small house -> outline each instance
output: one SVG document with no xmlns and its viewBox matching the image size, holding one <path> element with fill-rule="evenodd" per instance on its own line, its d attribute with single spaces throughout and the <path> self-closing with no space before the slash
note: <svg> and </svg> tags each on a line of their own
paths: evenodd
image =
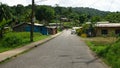
<svg viewBox="0 0 120 68">
<path fill-rule="evenodd" d="M 13 31 L 20 32 L 26 32 L 24 31 L 29 32 L 30 32 L 31 28 L 31 24 L 29 23 L 23 23 L 19 24 L 13 27 Z M 44 35 L 48 35 L 48 31 L 47 26 L 46 28 L 43 24 L 39 24 L 35 23 L 34 26 L 34 32 L 39 32 Z"/>
<path fill-rule="evenodd" d="M 64 17 L 60 19 L 62 20 L 60 21 L 67 22 L 70 20 L 68 18 Z"/>
<path fill-rule="evenodd" d="M 57 27 L 55 26 L 47 26 L 48 30 L 48 34 L 53 35 L 57 33 Z"/>
<path fill-rule="evenodd" d="M 120 35 L 120 23 L 99 23 L 95 24 L 96 37 L 97 36 L 103 36 L 103 35 L 107 36 Z"/>
<path fill-rule="evenodd" d="M 60 28 L 61 24 L 59 23 L 49 23 L 49 26 L 54 27 Z"/>
</svg>

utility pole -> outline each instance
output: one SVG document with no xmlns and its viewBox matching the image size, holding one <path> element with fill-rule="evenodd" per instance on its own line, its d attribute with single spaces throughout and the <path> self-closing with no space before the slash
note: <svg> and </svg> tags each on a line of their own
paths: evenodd
<svg viewBox="0 0 120 68">
<path fill-rule="evenodd" d="M 32 8 L 31 21 L 31 26 L 30 37 L 30 41 L 33 42 L 33 38 L 34 26 L 35 17 L 34 16 L 34 0 L 32 0 Z"/>
</svg>

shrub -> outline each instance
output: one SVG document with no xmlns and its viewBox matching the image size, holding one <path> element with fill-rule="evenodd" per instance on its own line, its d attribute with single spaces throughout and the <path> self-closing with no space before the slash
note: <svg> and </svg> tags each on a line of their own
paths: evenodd
<svg viewBox="0 0 120 68">
<path fill-rule="evenodd" d="M 110 45 L 98 53 L 98 55 L 104 58 L 112 67 L 113 68 L 119 68 L 120 66 L 120 48 L 119 50 L 120 46 L 120 42 L 116 42 L 118 43 L 115 43 L 111 45 Z"/>
<path fill-rule="evenodd" d="M 87 34 L 81 34 L 81 38 L 82 37 L 86 38 L 87 36 Z"/>
<path fill-rule="evenodd" d="M 3 46 L 6 47 L 16 47 L 18 43 L 19 44 L 22 43 L 22 39 L 20 35 L 15 34 L 11 33 L 7 33 L 9 34 L 6 34 L 2 41 L 3 41 Z"/>
<path fill-rule="evenodd" d="M 81 36 L 82 32 L 82 29 L 76 29 L 76 32 L 78 36 Z"/>
<path fill-rule="evenodd" d="M 119 42 L 120 39 L 117 40 L 117 41 L 111 44 L 112 43 L 106 44 L 105 45 L 103 41 L 103 44 L 101 41 L 101 43 L 97 41 L 98 42 L 94 41 L 88 42 L 87 43 L 92 50 L 97 53 L 98 56 L 103 58 L 111 67 L 112 68 L 120 68 L 120 40 Z M 97 40 L 97 39 L 96 38 L 96 40 Z"/>
</svg>

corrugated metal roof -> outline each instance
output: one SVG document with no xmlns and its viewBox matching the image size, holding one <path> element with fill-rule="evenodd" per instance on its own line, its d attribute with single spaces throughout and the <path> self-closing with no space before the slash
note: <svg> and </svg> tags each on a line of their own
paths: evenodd
<svg viewBox="0 0 120 68">
<path fill-rule="evenodd" d="M 34 23 L 34 25 L 39 26 L 43 26 L 43 24 Z"/>
<path fill-rule="evenodd" d="M 32 23 L 20 23 L 22 24 L 18 24 L 13 27 L 13 28 L 26 24 L 30 25 Z M 34 26 L 45 26 L 42 24 L 34 23 Z"/>
<path fill-rule="evenodd" d="M 56 28 L 56 26 L 45 26 L 48 28 Z"/>
<path fill-rule="evenodd" d="M 42 24 L 34 23 L 35 26 L 45 26 Z M 32 23 L 27 23 L 30 24 Z"/>
<path fill-rule="evenodd" d="M 103 21 L 99 22 L 96 23 L 106 24 L 110 22 L 109 21 Z"/>
<path fill-rule="evenodd" d="M 73 27 L 73 29 L 81 29 L 83 27 Z"/>
<path fill-rule="evenodd" d="M 120 23 L 97 23 L 96 25 L 95 23 L 95 27 L 120 27 Z"/>
</svg>

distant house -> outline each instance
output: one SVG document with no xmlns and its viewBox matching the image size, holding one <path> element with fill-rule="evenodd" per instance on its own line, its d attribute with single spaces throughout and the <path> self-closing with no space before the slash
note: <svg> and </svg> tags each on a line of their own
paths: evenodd
<svg viewBox="0 0 120 68">
<path fill-rule="evenodd" d="M 100 36 L 104 35 L 109 36 L 116 35 L 120 35 L 120 23 L 97 23 L 96 25 L 95 23 L 95 28 L 96 36 Z"/>
<path fill-rule="evenodd" d="M 55 26 L 47 26 L 48 30 L 48 34 L 53 35 L 57 33 L 57 27 Z"/>
<path fill-rule="evenodd" d="M 64 22 L 68 22 L 70 20 L 68 18 L 64 17 L 60 19 Z"/>
<path fill-rule="evenodd" d="M 30 30 L 31 26 L 31 24 L 29 23 L 21 23 L 23 24 L 19 24 L 13 27 L 13 31 L 20 32 L 25 32 L 23 31 L 30 32 L 31 28 Z M 43 34 L 44 35 L 48 35 L 48 31 L 47 26 L 46 28 L 43 24 L 39 24 L 35 23 L 34 26 L 34 32 L 39 32 Z"/>
</svg>

